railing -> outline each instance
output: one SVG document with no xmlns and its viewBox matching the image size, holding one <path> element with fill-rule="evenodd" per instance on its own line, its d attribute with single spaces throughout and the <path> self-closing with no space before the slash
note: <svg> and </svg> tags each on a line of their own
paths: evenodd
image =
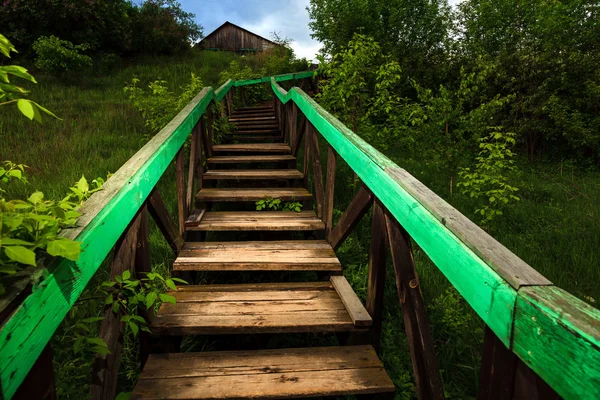
<svg viewBox="0 0 600 400">
<path fill-rule="evenodd" d="M 234 82 L 229 80 L 217 90 L 205 88 L 162 130 L 112 176 L 100 191 L 83 204 L 79 226 L 65 233 L 66 237 L 82 242 L 82 254 L 77 262 L 58 261 L 49 268 L 49 275 L 16 310 L 0 330 L 0 381 L 2 397 L 8 399 L 14 395 L 34 365 L 47 369 L 47 345 L 54 332 L 110 251 L 116 249 L 111 274 L 128 269 L 139 272 L 149 271 L 147 214 L 151 214 L 174 251 L 178 251 L 183 241 L 184 223 L 192 209 L 195 191 L 202 186 L 202 157 L 212 155 L 212 102 L 221 102 L 226 114 L 231 113 L 234 91 L 253 84 L 271 83 L 278 121 L 295 156 L 304 143 L 303 168 L 306 183 L 312 165 L 317 214 L 325 222 L 327 239 L 337 249 L 372 205 L 373 209 L 372 234 L 368 278 L 367 309 L 373 318 L 374 326 L 371 341 L 377 348 L 380 336 L 387 244 L 391 250 L 419 399 L 443 398 L 443 390 L 411 249 L 411 238 L 428 256 L 483 320 L 486 325 L 479 398 L 552 398 L 553 390 L 566 399 L 600 398 L 600 312 L 555 286 L 414 178 L 351 131 L 297 87 L 286 92 L 276 82 L 311 78 L 314 71 Z M 94 369 L 93 398 L 109 398 L 114 389 L 118 367 L 120 321 L 107 312 L 101 331 L 113 353 Z M 363 185 L 336 226 L 332 224 L 336 157 L 341 157 L 362 181 Z M 176 159 L 179 229 L 173 222 L 155 186 L 173 160 Z M 325 174 L 321 165 L 318 133 L 329 143 Z M 188 174 L 186 183 L 183 145 L 192 134 Z"/>
<path fill-rule="evenodd" d="M 558 288 L 417 180 L 355 134 L 297 87 L 285 92 L 273 78 L 271 84 L 282 126 L 289 126 L 293 153 L 298 150 L 303 135 L 305 140 L 304 171 L 308 175 L 309 158 L 312 158 L 317 211 L 326 223 L 329 243 L 336 249 L 373 203 L 373 219 L 368 281 L 367 308 L 373 318 L 375 329 L 373 344 L 377 346 L 381 320 L 383 280 L 385 275 L 386 243 L 390 245 L 418 394 L 421 399 L 443 398 L 443 392 L 411 249 L 411 239 L 422 249 L 486 324 L 482 365 L 480 373 L 479 398 L 556 398 L 554 391 L 566 399 L 585 399 L 600 398 L 600 311 Z M 333 199 L 336 156 L 341 157 L 363 182 L 364 186 L 357 194 L 336 226 L 332 226 Z M 328 144 L 325 185 L 322 177 L 317 132 Z M 304 130 L 297 131 L 298 122 L 295 115 L 299 115 Z"/>
<path fill-rule="evenodd" d="M 0 398 L 10 399 L 16 392 L 40 356 L 50 354 L 46 346 L 56 330 L 113 247 L 117 255 L 112 266 L 112 273 L 131 267 L 138 271 L 147 271 L 150 267 L 147 253 L 136 261 L 131 258 L 132 250 L 125 247 L 135 244 L 139 247 L 149 246 L 144 237 L 147 202 L 149 210 L 172 247 L 177 251 L 182 239 L 185 219 L 192 205 L 194 181 L 194 173 L 201 165 L 201 158 L 193 151 L 187 184 L 184 188 L 184 158 L 183 145 L 192 132 L 192 148 L 198 150 L 199 136 L 209 140 L 212 133 L 211 123 L 204 123 L 202 117 L 206 115 L 208 122 L 213 118 L 212 112 L 206 112 L 212 102 L 222 102 L 224 109 L 230 112 L 234 87 L 270 81 L 271 77 L 243 81 L 228 81 L 215 91 L 209 87 L 205 88 L 166 126 L 116 172 L 105 184 L 102 190 L 94 194 L 79 210 L 82 214 L 78 222 L 78 227 L 64 232 L 64 236 L 82 243 L 82 251 L 77 263 L 65 260 L 59 261 L 49 266 L 49 274 L 16 309 L 2 325 L 0 332 Z M 178 210 L 179 233 L 176 229 L 159 194 L 155 190 L 155 186 L 175 157 L 179 198 Z M 278 75 L 276 81 L 294 80 L 312 76 L 314 72 Z M 101 331 L 116 329 L 121 325 L 107 314 Z M 50 369 L 41 373 L 51 379 L 51 363 L 42 365 Z M 109 339 L 114 346 L 118 335 L 106 333 Z M 211 151 L 210 142 L 205 140 L 203 144 L 206 154 Z M 101 379 L 100 385 L 107 384 L 110 379 Z M 140 229 L 142 237 L 135 236 Z"/>
</svg>

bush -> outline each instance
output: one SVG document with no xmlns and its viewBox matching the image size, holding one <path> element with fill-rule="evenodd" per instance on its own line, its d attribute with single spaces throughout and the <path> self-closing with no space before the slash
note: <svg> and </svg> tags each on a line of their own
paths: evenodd
<svg viewBox="0 0 600 400">
<path fill-rule="evenodd" d="M 36 53 L 35 66 L 42 71 L 54 74 L 60 74 L 68 72 L 76 72 L 92 66 L 92 61 L 91 57 L 79 53 L 89 49 L 89 45 L 85 43 L 80 45 L 75 45 L 68 41 L 60 39 L 54 36 L 47 37 L 42 36 L 33 44 L 33 48 Z"/>
</svg>

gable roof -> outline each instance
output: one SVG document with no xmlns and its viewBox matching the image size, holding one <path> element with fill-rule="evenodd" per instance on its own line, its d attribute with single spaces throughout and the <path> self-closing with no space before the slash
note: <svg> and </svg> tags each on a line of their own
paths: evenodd
<svg viewBox="0 0 600 400">
<path fill-rule="evenodd" d="M 280 46 L 280 45 L 272 41 L 250 31 L 244 28 L 232 23 L 228 21 L 227 21 L 214 30 L 208 35 L 198 42 L 198 44 L 202 43 L 203 41 L 207 39 L 226 26 L 232 26 L 236 28 L 246 32 L 259 38 L 276 46 Z"/>
</svg>

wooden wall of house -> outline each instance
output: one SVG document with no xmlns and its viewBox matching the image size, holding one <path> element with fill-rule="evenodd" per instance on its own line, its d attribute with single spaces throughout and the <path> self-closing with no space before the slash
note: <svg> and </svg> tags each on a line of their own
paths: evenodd
<svg viewBox="0 0 600 400">
<path fill-rule="evenodd" d="M 230 25 L 226 25 L 211 34 L 198 44 L 198 47 L 202 48 L 226 50 L 237 51 L 243 49 L 254 49 L 257 51 L 262 51 L 267 50 L 273 47 L 274 44 L 258 36 Z"/>
</svg>

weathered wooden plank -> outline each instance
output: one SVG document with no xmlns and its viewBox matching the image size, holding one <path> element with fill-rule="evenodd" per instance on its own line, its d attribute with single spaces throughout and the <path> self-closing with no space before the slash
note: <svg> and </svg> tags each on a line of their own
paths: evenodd
<svg viewBox="0 0 600 400">
<path fill-rule="evenodd" d="M 293 155 L 244 155 L 242 156 L 217 156 L 207 159 L 207 164 L 234 164 L 272 162 L 288 162 L 297 160 Z"/>
<path fill-rule="evenodd" d="M 355 326 L 371 326 L 372 322 L 373 322 L 371 317 L 353 290 L 344 276 L 331 276 L 330 280 L 338 295 L 344 305 L 346 310 L 350 316 Z"/>
<path fill-rule="evenodd" d="M 370 191 L 363 186 L 359 190 L 342 216 L 340 220 L 331 233 L 327 236 L 327 240 L 335 250 L 341 245 L 368 210 L 373 202 L 373 197 Z"/>
<path fill-rule="evenodd" d="M 195 149 L 196 159 L 196 169 L 197 189 L 198 191 L 202 189 L 203 185 L 203 177 L 204 173 L 203 156 L 201 136 L 204 129 L 204 119 L 200 119 L 200 120 L 196 126 L 197 129 L 196 134 L 197 136 Z M 190 213 L 194 205 L 192 203 L 190 206 Z M 189 195 L 192 193 L 188 193 L 188 197 Z"/>
<path fill-rule="evenodd" d="M 234 293 L 249 293 L 257 291 L 261 292 L 268 291 L 277 291 L 280 293 L 286 293 L 291 296 L 290 291 L 312 292 L 320 290 L 328 290 L 332 288 L 331 282 L 326 281 L 313 281 L 311 282 L 286 282 L 264 283 L 220 284 L 194 285 L 177 286 L 177 292 L 171 293 L 180 301 L 185 301 L 181 294 L 188 292 L 194 292 L 192 296 L 199 296 L 203 292 L 209 292 L 211 296 L 216 296 L 217 292 Z"/>
<path fill-rule="evenodd" d="M 326 176 L 325 199 L 324 198 L 323 220 L 326 226 L 326 238 L 330 234 L 333 228 L 334 193 L 335 183 L 336 161 L 336 156 L 335 152 L 331 146 L 328 146 L 328 152 Z"/>
<path fill-rule="evenodd" d="M 147 370 L 143 372 L 132 395 L 132 399 L 232 399 L 258 399 L 334 396 L 370 394 L 384 392 L 392 393 L 395 389 L 373 349 L 367 346 L 345 346 L 341 347 L 225 352 L 187 353 L 151 356 Z"/>
<path fill-rule="evenodd" d="M 113 313 L 112 307 L 106 307 L 100 329 L 99 336 L 107 344 L 110 354 L 102 355 L 96 355 L 92 370 L 92 380 L 90 384 L 91 398 L 102 400 L 113 400 L 116 394 L 118 375 L 121 360 L 123 325 L 121 321 L 122 313 Z M 121 275 L 126 271 L 134 271 L 139 231 L 142 220 L 140 212 L 130 225 L 115 247 L 115 254 L 110 273 L 110 280 L 114 280 L 116 276 Z"/>
<path fill-rule="evenodd" d="M 187 215 L 185 203 L 185 188 L 184 183 L 185 179 L 184 168 L 184 149 L 182 148 L 178 153 L 176 157 L 176 179 L 177 193 L 178 215 L 178 226 L 180 235 L 183 236 L 185 232 L 185 220 L 187 219 Z"/>
<path fill-rule="evenodd" d="M 205 214 L 201 221 L 186 221 L 186 225 L 189 230 L 212 231 L 227 231 L 232 230 L 255 231 L 268 230 L 266 231 L 289 230 L 324 230 L 324 225 L 322 221 L 317 218 L 313 211 L 290 212 L 282 211 L 261 211 L 247 212 L 233 211 L 231 212 L 209 212 Z"/>
<path fill-rule="evenodd" d="M 311 147 L 311 155 L 313 163 L 313 175 L 315 192 L 314 196 L 316 200 L 317 210 L 317 216 L 323 220 L 324 194 L 324 189 L 321 163 L 320 158 L 320 153 L 318 141 L 317 131 L 311 126 L 307 137 L 310 141 Z"/>
<path fill-rule="evenodd" d="M 204 176 L 206 180 L 281 180 L 302 179 L 303 175 L 301 172 L 295 169 L 265 169 L 243 170 L 238 169 L 224 170 L 217 170 L 213 169 L 206 172 Z"/>
<path fill-rule="evenodd" d="M 285 250 L 304 249 L 312 249 L 331 250 L 332 246 L 325 240 L 278 240 L 276 241 L 246 241 L 224 242 L 186 242 L 184 245 L 183 250 L 205 249 L 238 249 L 242 248 L 263 249 L 281 249 Z"/>
<path fill-rule="evenodd" d="M 490 328 L 486 325 L 485 329 L 482 359 L 479 376 L 478 400 L 513 400 L 514 382 L 518 357 L 502 343 Z"/>
<path fill-rule="evenodd" d="M 416 389 L 419 399 L 445 399 L 444 393 L 433 341 L 430 331 L 424 303 L 412 253 L 410 238 L 408 234 L 394 218 L 391 214 L 386 213 L 385 217 L 392 257 L 396 278 L 396 284 L 399 298 L 401 303 L 405 329 L 410 350 Z"/>
<path fill-rule="evenodd" d="M 40 400 L 54 400 L 57 398 L 56 393 L 54 372 L 53 365 L 53 354 L 51 345 L 48 344 L 29 372 L 13 397 L 12 400 L 29 400 L 33 399 Z"/>
<path fill-rule="evenodd" d="M 307 120 L 301 113 L 300 116 L 300 120 L 301 120 L 299 129 L 297 130 L 294 142 L 292 146 L 292 154 L 295 158 L 296 157 L 306 129 Z"/>
<path fill-rule="evenodd" d="M 600 311 L 582 302 L 563 290 L 548 285 L 538 287 L 524 287 L 519 290 L 516 307 L 512 349 L 525 363 L 535 371 L 561 396 L 566 399 L 593 399 L 600 398 L 600 315 Z"/>
<path fill-rule="evenodd" d="M 383 315 L 383 305 L 385 284 L 386 268 L 386 263 L 388 248 L 388 239 L 387 230 L 383 208 L 377 199 L 373 206 L 373 212 L 368 270 L 367 291 L 366 308 L 373 320 L 371 331 L 371 343 L 375 349 L 379 349 L 381 337 L 381 330 Z"/>
<path fill-rule="evenodd" d="M 291 150 L 288 144 L 282 143 L 253 143 L 249 144 L 232 144 L 214 145 L 213 149 L 215 153 L 220 152 L 241 152 L 264 153 L 290 153 Z"/>
<path fill-rule="evenodd" d="M 312 195 L 304 188 L 216 188 L 205 188 L 197 193 L 196 201 L 224 201 L 228 202 L 243 201 L 257 201 L 268 197 L 285 201 L 304 201 L 312 199 Z"/>
<path fill-rule="evenodd" d="M 188 170 L 187 183 L 187 187 L 185 193 L 185 205 L 186 211 L 185 220 L 187 217 L 192 210 L 194 206 L 194 182 L 195 174 L 197 167 L 197 155 L 198 131 L 201 127 L 200 125 L 196 125 L 192 131 L 192 135 L 190 147 L 190 156 Z"/>
<path fill-rule="evenodd" d="M 5 399 L 12 396 L 48 342 L 50 338 L 68 311 L 75 302 L 103 260 L 112 248 L 168 166 L 213 97 L 212 89 L 205 88 L 162 130 L 156 135 L 105 183 L 102 191 L 96 193 L 79 209 L 83 213 L 78 222 L 78 227 L 65 231 L 65 236 L 82 242 L 82 252 L 75 268 L 70 261 L 62 261 L 55 267 L 50 268 L 49 275 L 33 294 L 25 300 L 23 305 L 3 327 L 0 333 L 0 358 L 4 361 L 0 366 L 0 383 Z"/>
</svg>

